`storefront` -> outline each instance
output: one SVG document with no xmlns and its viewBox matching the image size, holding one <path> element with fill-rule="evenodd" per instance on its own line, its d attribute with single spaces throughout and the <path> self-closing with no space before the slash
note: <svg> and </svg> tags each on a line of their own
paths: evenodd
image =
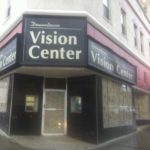
<svg viewBox="0 0 150 150">
<path fill-rule="evenodd" d="M 98 127 L 99 135 L 98 133 L 99 139 L 99 141 L 103 141 L 131 132 L 135 129 L 135 116 L 134 111 L 133 92 L 132 87 L 131 85 L 135 83 L 136 79 L 135 71 L 135 67 L 130 64 L 122 58 L 113 53 L 112 51 L 100 44 L 93 40 L 89 39 L 88 42 L 88 57 L 88 63 L 92 70 L 93 69 L 99 71 L 104 73 L 105 74 L 98 75 L 97 84 L 97 92 L 98 96 L 97 98 L 99 117 Z"/>
<path fill-rule="evenodd" d="M 139 88 L 136 88 L 135 86 L 134 91 L 134 99 L 135 103 L 136 117 L 136 124 L 139 125 L 145 125 L 150 123 L 150 99 L 149 92 L 145 90 L 143 90 Z"/>
<path fill-rule="evenodd" d="M 14 135 L 41 135 L 45 136 L 50 135 L 66 135 L 94 143 L 98 143 L 132 132 L 135 128 L 135 123 L 133 103 L 133 97 L 132 86 L 136 81 L 136 71 L 135 67 L 122 58 L 115 54 L 109 49 L 87 36 L 87 23 L 86 18 L 78 17 L 65 17 L 43 16 L 38 16 L 26 15 L 23 19 L 23 29 L 22 34 L 13 38 L 1 51 L 0 57 L 3 58 L 1 62 L 1 71 L 0 92 L 2 96 L 0 102 L 0 117 L 1 121 L 0 126 L 7 134 Z M 16 46 L 12 46 L 14 42 Z"/>
</svg>

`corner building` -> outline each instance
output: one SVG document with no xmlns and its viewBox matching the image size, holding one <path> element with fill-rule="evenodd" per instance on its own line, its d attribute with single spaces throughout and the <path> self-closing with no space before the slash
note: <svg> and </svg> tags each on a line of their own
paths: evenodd
<svg viewBox="0 0 150 150">
<path fill-rule="evenodd" d="M 40 11 L 28 11 L 23 13 L 19 19 L 14 22 L 7 32 L 2 32 L 0 47 L 0 74 L 1 78 L 0 83 L 0 128 L 9 135 L 38 135 L 45 136 L 64 135 L 73 137 L 82 140 L 94 143 L 100 143 L 135 131 L 136 127 L 136 117 L 135 108 L 137 99 L 141 100 L 137 95 L 142 92 L 146 93 L 149 97 L 147 89 L 141 89 L 137 84 L 138 75 L 137 70 L 138 66 L 144 66 L 144 62 L 142 63 L 134 56 L 129 54 L 124 46 L 119 45 L 119 41 L 112 40 L 110 35 L 105 32 L 91 15 L 86 12 L 80 12 L 76 11 L 72 12 L 56 12 Z M 145 64 L 145 68 L 149 71 L 149 67 Z M 145 97 L 146 100 L 149 104 L 149 98 Z M 140 124 L 144 122 L 139 119 Z"/>
</svg>

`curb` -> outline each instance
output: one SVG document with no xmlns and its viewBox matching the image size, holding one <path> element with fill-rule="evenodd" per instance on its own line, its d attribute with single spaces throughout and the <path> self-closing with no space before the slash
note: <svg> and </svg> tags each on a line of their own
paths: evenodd
<svg viewBox="0 0 150 150">
<path fill-rule="evenodd" d="M 110 144 L 112 144 L 116 142 L 124 139 L 131 136 L 136 134 L 144 130 L 145 130 L 145 129 L 150 127 L 150 125 L 146 125 L 144 126 L 138 127 L 137 126 L 136 131 L 133 132 L 126 135 L 122 136 L 116 138 L 105 142 L 94 146 L 94 147 L 87 149 L 88 150 L 92 150 L 96 148 L 101 148 L 106 146 Z"/>
<path fill-rule="evenodd" d="M 104 147 L 110 144 L 112 144 L 116 142 L 124 139 L 131 136 L 136 134 L 144 130 L 145 130 L 145 129 L 150 127 L 150 125 L 144 125 L 146 126 L 137 127 L 136 131 L 135 131 L 131 133 L 117 138 L 107 141 L 103 143 L 101 143 L 97 145 L 87 147 L 86 150 L 92 150 L 98 148 Z M 21 143 L 18 142 L 20 141 L 18 141 L 13 137 L 8 135 L 3 131 L 0 129 L 0 135 L 4 137 L 5 138 L 9 139 L 10 141 L 23 147 L 33 149 L 35 150 L 37 148 L 33 148 Z"/>
</svg>

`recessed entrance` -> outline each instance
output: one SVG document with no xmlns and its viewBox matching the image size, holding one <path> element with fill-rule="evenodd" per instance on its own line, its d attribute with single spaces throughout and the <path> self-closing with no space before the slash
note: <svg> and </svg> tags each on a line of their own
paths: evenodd
<svg viewBox="0 0 150 150">
<path fill-rule="evenodd" d="M 42 134 L 45 135 L 62 135 L 66 134 L 66 111 L 65 106 L 66 108 L 66 103 L 65 98 L 66 100 L 66 94 L 65 90 L 44 90 L 44 94 L 43 111 L 43 121 Z"/>
</svg>

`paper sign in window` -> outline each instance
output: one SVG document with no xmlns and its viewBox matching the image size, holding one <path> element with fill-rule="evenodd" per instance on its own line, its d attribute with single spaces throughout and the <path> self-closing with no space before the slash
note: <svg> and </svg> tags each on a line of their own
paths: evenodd
<svg viewBox="0 0 150 150">
<path fill-rule="evenodd" d="M 26 95 L 25 104 L 25 112 L 37 112 L 38 110 L 38 96 L 34 95 Z"/>
</svg>

